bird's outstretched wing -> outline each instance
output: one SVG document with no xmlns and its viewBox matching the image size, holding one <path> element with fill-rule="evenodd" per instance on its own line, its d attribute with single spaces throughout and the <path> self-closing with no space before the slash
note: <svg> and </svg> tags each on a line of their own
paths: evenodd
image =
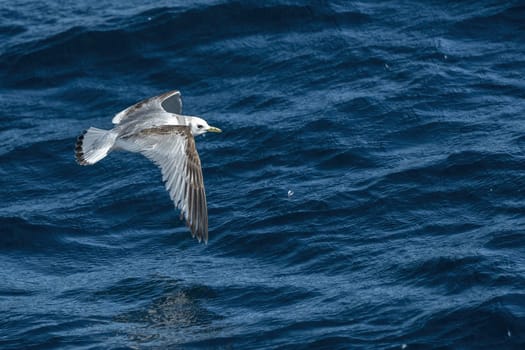
<svg viewBox="0 0 525 350">
<path fill-rule="evenodd" d="M 182 115 L 182 101 L 180 92 L 178 90 L 174 90 L 161 95 L 149 98 L 135 104 L 116 114 L 112 120 L 112 124 L 119 124 L 123 121 L 129 118 L 137 115 L 150 114 L 160 110 L 171 113 Z"/>
<path fill-rule="evenodd" d="M 199 241 L 203 240 L 207 243 L 208 237 L 208 221 L 207 206 L 200 159 L 195 146 L 194 138 L 188 126 L 162 126 L 142 130 L 137 134 L 126 137 L 126 141 L 131 142 L 136 146 L 138 151 L 144 155 L 160 167 L 167 190 L 176 207 L 181 210 L 181 220 L 183 216 L 191 232 L 193 237 L 197 237 Z"/>
</svg>

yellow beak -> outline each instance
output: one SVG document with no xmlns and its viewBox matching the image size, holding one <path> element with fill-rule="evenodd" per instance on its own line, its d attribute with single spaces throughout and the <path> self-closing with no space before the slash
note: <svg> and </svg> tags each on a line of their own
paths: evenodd
<svg viewBox="0 0 525 350">
<path fill-rule="evenodd" d="M 211 126 L 206 130 L 209 132 L 221 133 L 222 131 L 222 130 L 216 127 Z"/>
</svg>

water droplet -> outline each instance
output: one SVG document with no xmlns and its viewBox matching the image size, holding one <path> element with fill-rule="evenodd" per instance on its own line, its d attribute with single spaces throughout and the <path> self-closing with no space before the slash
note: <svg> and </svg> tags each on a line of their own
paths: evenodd
<svg viewBox="0 0 525 350">
<path fill-rule="evenodd" d="M 509 330 L 507 330 L 507 335 L 510 339 L 511 335 L 511 331 Z"/>
</svg>

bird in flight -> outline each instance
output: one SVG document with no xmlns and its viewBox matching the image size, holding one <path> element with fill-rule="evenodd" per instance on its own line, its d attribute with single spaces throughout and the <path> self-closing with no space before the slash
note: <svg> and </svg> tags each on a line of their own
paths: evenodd
<svg viewBox="0 0 525 350">
<path fill-rule="evenodd" d="M 83 165 L 93 165 L 105 157 L 113 150 L 124 150 L 143 154 L 160 168 L 165 186 L 176 208 L 180 209 L 180 218 L 184 219 L 193 236 L 200 241 L 208 242 L 208 219 L 206 198 L 200 159 L 196 149 L 194 137 L 209 132 L 222 132 L 219 128 L 211 126 L 204 120 L 198 117 L 182 115 L 182 99 L 179 91 L 171 91 L 161 95 L 146 99 L 131 106 L 116 114 L 112 120 L 114 127 L 110 130 L 104 130 L 92 127 L 83 132 L 77 139 L 75 149 L 75 157 L 78 164 Z"/>
</svg>

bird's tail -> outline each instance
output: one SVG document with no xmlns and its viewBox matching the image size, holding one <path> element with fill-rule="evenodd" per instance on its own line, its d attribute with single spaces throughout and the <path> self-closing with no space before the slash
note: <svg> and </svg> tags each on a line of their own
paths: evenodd
<svg viewBox="0 0 525 350">
<path fill-rule="evenodd" d="M 94 164 L 105 157 L 111 150 L 115 142 L 117 135 L 117 133 L 111 130 L 104 130 L 92 127 L 84 131 L 77 139 L 75 149 L 75 157 L 78 164 L 83 165 L 90 165 Z"/>
</svg>

